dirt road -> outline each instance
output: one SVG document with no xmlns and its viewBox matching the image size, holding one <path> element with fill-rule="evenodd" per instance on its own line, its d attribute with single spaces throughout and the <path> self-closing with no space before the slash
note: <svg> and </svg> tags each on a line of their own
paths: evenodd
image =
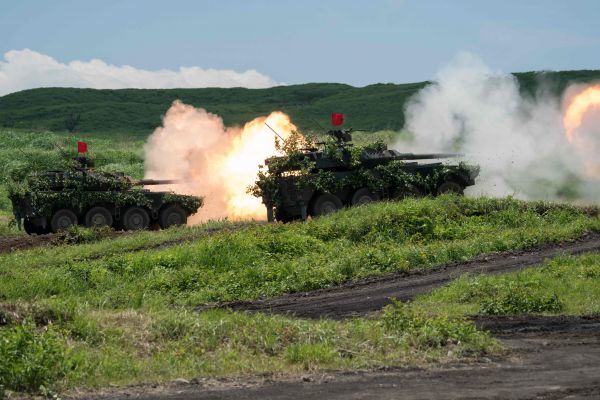
<svg viewBox="0 0 600 400">
<path fill-rule="evenodd" d="M 384 399 L 547 399 L 600 399 L 600 315 L 591 317 L 498 317 L 478 316 L 473 319 L 479 328 L 490 332 L 502 341 L 509 350 L 507 355 L 494 360 L 484 358 L 473 363 L 443 365 L 430 369 L 388 369 L 375 371 L 343 372 L 332 371 L 323 373 L 289 377 L 268 375 L 226 379 L 203 378 L 150 387 L 146 385 L 81 394 L 73 398 L 112 400 L 130 399 L 153 400 L 168 398 L 173 400 L 246 399 Z M 498 254 L 463 263 L 451 264 L 416 272 L 389 275 L 315 292 L 295 294 L 260 301 L 220 305 L 238 309 L 291 313 L 299 316 L 343 318 L 352 315 L 361 315 L 379 309 L 393 297 L 406 300 L 444 284 L 466 272 L 483 273 L 508 272 L 539 264 L 545 260 L 563 254 L 577 254 L 600 251 L 600 234 L 593 234 L 574 242 L 551 245 L 525 252 Z"/>
<path fill-rule="evenodd" d="M 563 317 L 523 317 L 517 318 L 495 317 L 477 317 L 476 324 L 497 336 L 513 351 L 502 360 L 485 360 L 472 364 L 451 364 L 432 369 L 402 369 L 349 373 L 328 373 L 291 378 L 259 377 L 235 380 L 195 380 L 189 383 L 177 383 L 153 388 L 145 387 L 133 387 L 123 390 L 86 395 L 85 398 L 109 400 L 126 399 L 154 400 L 166 398 L 174 400 L 245 399 L 371 399 L 508 399 L 600 399 L 600 317 L 591 318 Z"/>
<path fill-rule="evenodd" d="M 380 309 L 390 302 L 390 297 L 405 301 L 432 290 L 447 283 L 465 273 L 501 273 L 514 271 L 540 264 L 544 261 L 565 254 L 573 255 L 596 251 L 600 251 L 600 234 L 596 233 L 586 236 L 574 242 L 558 243 L 523 252 L 501 253 L 475 259 L 467 262 L 448 264 L 418 271 L 395 273 L 317 291 L 290 294 L 251 302 L 236 302 L 217 305 L 221 307 L 251 311 L 262 311 L 285 314 L 292 314 L 299 317 L 318 318 L 343 318 L 356 315 L 363 315 Z"/>
</svg>

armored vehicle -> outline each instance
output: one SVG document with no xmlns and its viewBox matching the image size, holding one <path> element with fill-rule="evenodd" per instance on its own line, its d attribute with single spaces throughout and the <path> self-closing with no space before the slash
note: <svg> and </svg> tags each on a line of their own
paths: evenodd
<svg viewBox="0 0 600 400">
<path fill-rule="evenodd" d="M 195 196 L 181 195 L 165 191 L 149 191 L 142 186 L 173 183 L 173 181 L 135 180 L 121 173 L 110 173 L 97 171 L 90 167 L 90 160 L 84 157 L 76 157 L 76 167 L 70 170 L 47 171 L 28 175 L 23 182 L 16 184 L 9 194 L 13 207 L 13 213 L 20 228 L 21 222 L 27 234 L 42 234 L 59 231 L 78 224 L 90 227 L 107 226 L 127 230 L 141 230 L 156 227 L 165 228 L 186 223 L 189 216 L 197 212 L 203 203 L 203 199 Z"/>
<path fill-rule="evenodd" d="M 465 188 L 474 184 L 480 167 L 462 162 L 453 164 L 442 162 L 442 159 L 461 156 L 457 154 L 423 154 L 403 153 L 389 149 L 382 142 L 363 147 L 352 146 L 351 129 L 329 131 L 330 141 L 323 143 L 317 143 L 317 147 L 302 149 L 282 157 L 273 157 L 265 161 L 267 171 L 260 174 L 253 193 L 261 198 L 267 209 L 268 221 L 278 220 L 284 222 L 318 216 L 335 211 L 345 206 L 353 206 L 386 199 L 400 199 L 410 196 L 436 195 L 449 192 L 462 195 Z"/>
</svg>

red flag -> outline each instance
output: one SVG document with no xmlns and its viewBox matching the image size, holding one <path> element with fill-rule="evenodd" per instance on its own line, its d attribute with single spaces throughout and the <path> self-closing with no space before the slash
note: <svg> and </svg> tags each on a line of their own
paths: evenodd
<svg viewBox="0 0 600 400">
<path fill-rule="evenodd" d="M 340 113 L 332 113 L 331 117 L 331 121 L 333 126 L 338 126 L 343 124 L 344 122 L 344 114 Z"/>
<path fill-rule="evenodd" d="M 77 147 L 78 153 L 86 153 L 88 149 L 87 148 L 87 143 L 85 142 L 78 141 L 77 143 Z"/>
</svg>

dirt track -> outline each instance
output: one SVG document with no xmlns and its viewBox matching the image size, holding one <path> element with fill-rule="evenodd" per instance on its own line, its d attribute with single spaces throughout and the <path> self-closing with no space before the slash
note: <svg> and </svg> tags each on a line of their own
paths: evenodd
<svg viewBox="0 0 600 400">
<path fill-rule="evenodd" d="M 293 378 L 271 377 L 267 376 L 234 380 L 198 379 L 188 383 L 179 383 L 151 388 L 141 386 L 118 390 L 86 395 L 82 397 L 108 400 L 131 399 L 153 400 L 167 398 L 174 400 L 209 399 L 324 399 L 464 399 L 600 399 L 600 317 L 581 318 L 575 317 L 476 317 L 476 324 L 494 333 L 512 350 L 508 357 L 498 360 L 483 359 L 476 363 L 447 365 L 432 369 L 396 369 L 350 373 L 330 372 Z"/>
<path fill-rule="evenodd" d="M 0 237 L 0 253 L 5 253 L 18 250 L 44 245 L 51 245 L 55 243 L 56 239 L 53 235 L 40 235 L 42 236 L 34 235 L 30 236 L 26 235 L 19 235 L 17 236 Z"/>
<path fill-rule="evenodd" d="M 600 399 L 600 316 L 580 317 L 535 317 L 531 316 L 503 317 L 478 316 L 473 318 L 478 328 L 489 331 L 503 342 L 510 351 L 506 356 L 493 360 L 484 358 L 472 363 L 451 364 L 429 369 L 404 369 L 394 368 L 375 371 L 343 372 L 331 371 L 301 376 L 277 376 L 269 375 L 224 379 L 205 378 L 152 386 L 143 385 L 81 394 L 74 398 L 111 400 L 130 399 L 153 400 L 168 398 L 173 400 L 212 399 L 384 399 L 539 399 L 543 400 L 568 399 Z M 498 254 L 464 263 L 451 264 L 417 272 L 390 275 L 320 291 L 282 296 L 278 298 L 254 302 L 226 304 L 232 308 L 288 313 L 309 317 L 332 317 L 339 318 L 366 313 L 379 309 L 393 297 L 406 300 L 437 287 L 466 272 L 495 273 L 512 271 L 534 265 L 561 254 L 578 254 L 600 250 L 600 234 L 593 234 L 574 242 L 551 245 L 526 252 Z"/>
<path fill-rule="evenodd" d="M 395 273 L 317 291 L 297 293 L 256 301 L 227 303 L 218 305 L 220 307 L 251 311 L 263 311 L 284 314 L 292 314 L 299 317 L 318 318 L 343 318 L 358 315 L 363 315 L 380 309 L 393 298 L 405 301 L 443 285 L 465 273 L 500 273 L 509 272 L 540 264 L 545 260 L 564 254 L 573 255 L 596 251 L 600 251 L 600 233 L 587 235 L 577 241 L 549 245 L 532 250 L 520 252 L 501 253 L 475 259 L 469 262 L 448 264 L 432 268 L 410 272 Z"/>
</svg>

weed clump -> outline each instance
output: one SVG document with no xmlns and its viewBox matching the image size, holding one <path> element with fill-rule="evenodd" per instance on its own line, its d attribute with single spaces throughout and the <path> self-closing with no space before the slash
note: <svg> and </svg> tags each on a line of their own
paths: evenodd
<svg viewBox="0 0 600 400">
<path fill-rule="evenodd" d="M 78 225 L 72 225 L 67 229 L 61 232 L 60 240 L 66 244 L 79 244 L 97 241 L 98 240 L 109 235 L 113 230 L 109 227 L 100 227 L 88 228 Z"/>
<path fill-rule="evenodd" d="M 26 321 L 19 325 L 0 329 L 0 398 L 2 398 L 4 390 L 9 390 L 33 393 L 49 394 L 48 387 L 67 373 L 70 368 L 70 362 L 67 355 L 66 345 L 59 335 L 50 329 L 38 330 L 32 321 Z"/>
<path fill-rule="evenodd" d="M 409 305 L 393 299 L 391 304 L 385 307 L 383 311 L 382 322 L 385 329 L 389 332 L 396 335 L 400 334 L 407 342 L 413 346 L 421 349 L 428 348 L 438 348 L 450 345 L 456 345 L 462 343 L 470 343 L 476 345 L 483 342 L 486 334 L 478 331 L 473 323 L 464 320 L 456 319 L 452 319 L 446 316 L 430 316 L 421 309 Z"/>
<path fill-rule="evenodd" d="M 505 279 L 497 281 L 481 280 L 476 279 L 471 282 L 460 300 L 464 302 L 475 300 L 479 302 L 480 306 L 479 312 L 483 314 L 492 315 L 508 315 L 532 313 L 555 312 L 563 311 L 564 305 L 555 292 L 547 292 L 539 280 L 513 280 Z"/>
</svg>

